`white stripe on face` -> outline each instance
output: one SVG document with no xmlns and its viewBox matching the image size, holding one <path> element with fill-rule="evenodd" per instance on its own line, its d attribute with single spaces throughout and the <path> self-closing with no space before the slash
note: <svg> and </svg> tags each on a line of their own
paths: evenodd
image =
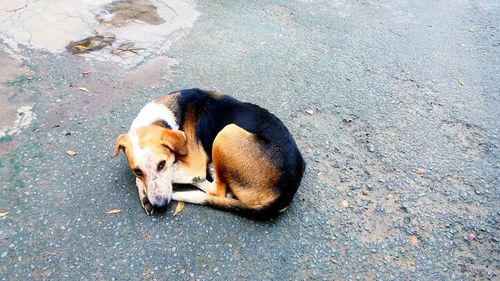
<svg viewBox="0 0 500 281">
<path fill-rule="evenodd" d="M 152 102 L 145 105 L 134 120 L 131 126 L 130 131 L 138 128 L 147 126 L 151 124 L 156 121 L 160 120 L 164 121 L 174 130 L 178 130 L 179 128 L 177 121 L 172 111 L 168 107 L 163 104 L 160 104 Z"/>
<path fill-rule="evenodd" d="M 143 182 L 146 188 L 146 194 L 151 204 L 156 205 L 162 200 L 170 201 L 172 190 L 171 178 L 172 174 L 170 167 L 174 161 L 173 157 L 167 161 L 165 171 L 157 172 L 157 165 L 160 160 L 149 147 L 140 148 L 140 139 L 137 133 L 137 129 L 151 125 L 154 121 L 164 121 L 174 130 L 178 130 L 179 127 L 173 113 L 169 108 L 162 104 L 152 103 L 147 103 L 141 110 L 133 122 L 128 133 L 130 140 L 136 166 L 142 170 L 146 180 Z"/>
</svg>

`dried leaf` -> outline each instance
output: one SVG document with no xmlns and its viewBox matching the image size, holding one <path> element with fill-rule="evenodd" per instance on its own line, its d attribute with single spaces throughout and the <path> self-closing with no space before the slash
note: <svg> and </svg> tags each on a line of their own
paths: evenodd
<svg viewBox="0 0 500 281">
<path fill-rule="evenodd" d="M 87 92 L 90 91 L 86 88 L 84 87 L 80 87 L 77 89 L 83 91 Z"/>
<path fill-rule="evenodd" d="M 82 74 L 87 75 L 91 73 L 91 70 L 84 70 L 82 73 Z"/>
<path fill-rule="evenodd" d="M 87 46 L 81 45 L 75 45 L 74 48 L 79 49 L 77 50 L 82 51 L 87 49 Z"/>
<path fill-rule="evenodd" d="M 344 208 L 348 208 L 349 206 L 349 202 L 347 200 L 343 200 L 342 203 L 342 205 Z"/>
<path fill-rule="evenodd" d="M 308 115 L 313 115 L 314 113 L 314 111 L 310 109 L 305 111 L 307 112 L 306 113 L 310 114 Z"/>
<path fill-rule="evenodd" d="M 173 216 L 174 217 L 180 213 L 183 209 L 185 204 L 184 202 L 178 201 L 177 205 L 174 211 Z"/>
<path fill-rule="evenodd" d="M 9 211 L 5 212 L 0 212 L 0 217 L 3 217 L 8 215 L 9 213 Z"/>
<path fill-rule="evenodd" d="M 107 214 L 118 214 L 122 212 L 122 210 L 118 209 L 113 209 L 109 211 L 108 210 Z"/>
<path fill-rule="evenodd" d="M 417 245 L 419 241 L 417 237 L 415 236 L 411 236 L 409 241 L 412 246 L 413 244 L 413 246 Z"/>
<path fill-rule="evenodd" d="M 77 152 L 73 150 L 66 150 L 66 154 L 70 156 L 76 156 L 77 154 Z"/>
</svg>

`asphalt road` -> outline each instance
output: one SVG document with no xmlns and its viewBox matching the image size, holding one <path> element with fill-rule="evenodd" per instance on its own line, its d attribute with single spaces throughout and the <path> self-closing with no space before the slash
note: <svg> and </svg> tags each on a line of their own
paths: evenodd
<svg viewBox="0 0 500 281">
<path fill-rule="evenodd" d="M 0 138 L 0 212 L 9 213 L 0 217 L 0 275 L 2 280 L 54 279 L 259 280 L 375 280 L 491 280 L 499 278 L 499 195 L 500 61 L 499 48 L 500 4 L 497 0 L 389 1 L 199 1 L 196 8 L 201 14 L 189 33 L 162 54 L 170 59 L 154 59 L 133 70 L 64 53 L 56 54 L 20 47 L 18 51 L 25 59 L 19 64 L 0 42 L 1 116 L 6 118 L 26 103 L 33 107 L 19 115 L 31 117 L 24 128 Z M 125 132 L 143 104 L 163 94 L 184 87 L 215 89 L 270 109 L 290 128 L 308 164 L 304 180 L 289 211 L 268 222 L 258 222 L 201 206 L 187 205 L 179 215 L 172 219 L 173 205 L 161 215 L 149 216 L 141 209 L 132 176 L 124 157 L 110 160 L 116 135 Z M 64 152 L 69 149 L 78 152 L 73 158 Z M 106 214 L 111 209 L 123 210 L 118 214 Z"/>
</svg>

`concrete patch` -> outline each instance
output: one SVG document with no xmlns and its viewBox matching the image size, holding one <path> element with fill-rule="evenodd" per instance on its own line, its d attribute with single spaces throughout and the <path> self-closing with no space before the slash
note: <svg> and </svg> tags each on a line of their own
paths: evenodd
<svg viewBox="0 0 500 281">
<path fill-rule="evenodd" d="M 21 61 L 10 57 L 5 53 L 0 51 L 0 77 L 0 134 L 0 138 L 4 137 L 7 131 L 10 131 L 11 126 L 15 126 L 16 122 L 19 122 L 19 109 L 25 105 L 30 103 L 28 100 L 31 95 L 25 90 L 7 86 L 10 83 L 21 83 L 30 79 L 33 74 L 28 68 L 24 67 Z"/>
<path fill-rule="evenodd" d="M 163 53 L 176 41 L 187 33 L 199 15 L 193 3 L 179 0 L 167 1 L 134 0 L 120 1 L 99 0 L 91 1 L 59 0 L 55 6 L 50 0 L 27 2 L 23 0 L 13 0 L 0 3 L 0 37 L 10 48 L 10 54 L 19 53 L 19 45 L 23 45 L 33 49 L 43 49 L 53 53 L 65 52 L 69 42 L 81 40 L 88 37 L 106 33 L 116 34 L 116 40 L 113 45 L 91 53 L 81 54 L 87 58 L 107 62 L 115 62 L 131 67 L 135 66 L 145 61 L 152 56 Z M 115 52 L 115 48 L 131 43 L 135 46 L 133 51 L 125 51 Z"/>
<path fill-rule="evenodd" d="M 24 129 L 29 126 L 34 119 L 36 119 L 36 114 L 32 112 L 33 105 L 26 105 L 17 109 L 17 115 L 16 119 L 12 125 L 3 126 L 0 130 L 0 139 L 3 139 L 4 137 L 13 136 L 18 134 Z"/>
</svg>

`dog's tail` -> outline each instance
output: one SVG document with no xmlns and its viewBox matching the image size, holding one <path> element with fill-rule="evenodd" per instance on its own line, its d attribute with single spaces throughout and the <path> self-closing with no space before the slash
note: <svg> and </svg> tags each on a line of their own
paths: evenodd
<svg viewBox="0 0 500 281">
<path fill-rule="evenodd" d="M 216 196 L 205 193 L 201 191 L 185 191 L 183 192 L 177 192 L 173 193 L 172 198 L 173 200 L 205 205 L 218 209 L 228 211 L 247 217 L 254 219 L 267 219 L 276 215 L 282 211 L 286 210 L 287 205 L 280 208 L 279 199 L 276 200 L 267 204 L 252 206 L 248 206 L 238 199 L 227 197 Z"/>
</svg>

